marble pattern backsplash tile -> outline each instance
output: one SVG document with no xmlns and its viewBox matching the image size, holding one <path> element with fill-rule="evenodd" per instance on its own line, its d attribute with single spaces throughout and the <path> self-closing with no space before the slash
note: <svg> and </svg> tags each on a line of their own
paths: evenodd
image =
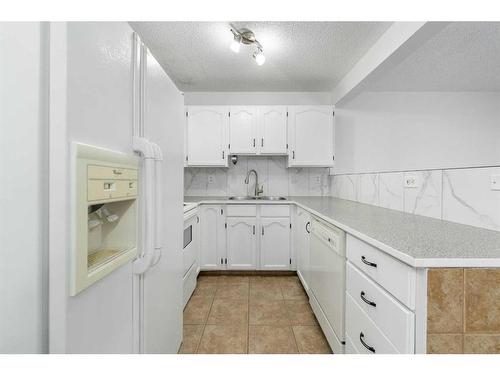
<svg viewBox="0 0 500 375">
<path fill-rule="evenodd" d="M 500 191 L 491 189 L 491 176 L 500 174 L 500 167 L 482 167 L 478 168 L 470 168 L 443 170 L 413 171 L 340 175 L 330 176 L 330 195 L 338 198 L 351 200 L 406 212 L 460 223 L 495 230 L 500 231 Z M 404 187 L 405 177 L 417 177 L 417 187 Z"/>
<path fill-rule="evenodd" d="M 254 169 L 258 172 L 259 183 L 264 189 L 263 195 L 296 196 L 330 196 L 329 168 L 286 168 L 286 157 L 277 156 L 273 157 L 257 156 L 239 156 L 236 166 L 231 163 L 228 168 L 184 168 L 184 195 L 189 196 L 237 196 L 254 195 L 255 177 L 252 173 L 248 186 L 244 181 L 248 171 Z"/>
</svg>

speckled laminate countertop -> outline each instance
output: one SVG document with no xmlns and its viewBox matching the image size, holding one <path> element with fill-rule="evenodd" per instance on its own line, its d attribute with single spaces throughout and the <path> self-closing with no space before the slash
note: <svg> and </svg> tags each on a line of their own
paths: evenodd
<svg viewBox="0 0 500 375">
<path fill-rule="evenodd" d="M 231 201 L 224 197 L 185 197 L 185 202 L 197 203 L 228 204 L 294 204 L 335 225 L 352 235 L 367 242 L 407 264 L 416 267 L 500 267 L 500 232 L 473 227 L 442 220 L 415 215 L 341 199 L 329 197 L 287 197 L 288 201 Z"/>
</svg>

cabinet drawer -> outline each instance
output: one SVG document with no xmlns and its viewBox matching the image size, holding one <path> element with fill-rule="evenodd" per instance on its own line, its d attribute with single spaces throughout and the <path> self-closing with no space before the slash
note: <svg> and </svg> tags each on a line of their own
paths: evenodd
<svg viewBox="0 0 500 375">
<path fill-rule="evenodd" d="M 366 276 L 359 270 L 349 262 L 347 262 L 346 273 L 346 288 L 351 297 L 356 301 L 359 306 L 382 331 L 384 334 L 401 353 L 414 353 L 414 314 Z"/>
<path fill-rule="evenodd" d="M 128 179 L 137 180 L 138 175 L 137 170 L 133 169 L 115 167 L 110 167 L 94 165 L 89 165 L 87 171 L 88 175 L 88 179 Z"/>
<path fill-rule="evenodd" d="M 289 217 L 290 215 L 290 206 L 288 205 L 261 205 L 261 212 L 260 210 L 261 216 L 268 217 Z"/>
<path fill-rule="evenodd" d="M 414 268 L 408 266 L 368 244 L 348 234 L 347 239 L 347 259 L 356 266 L 409 308 L 414 310 L 415 306 L 415 296 L 416 272 Z"/>
<path fill-rule="evenodd" d="M 355 350 L 362 354 L 398 354 L 398 351 L 384 335 L 382 331 L 376 326 L 356 303 L 349 293 L 346 293 L 346 334 L 352 341 Z M 373 350 L 368 349 L 370 346 Z"/>
<path fill-rule="evenodd" d="M 227 205 L 226 209 L 227 215 L 228 216 L 253 217 L 257 215 L 256 205 Z"/>
</svg>

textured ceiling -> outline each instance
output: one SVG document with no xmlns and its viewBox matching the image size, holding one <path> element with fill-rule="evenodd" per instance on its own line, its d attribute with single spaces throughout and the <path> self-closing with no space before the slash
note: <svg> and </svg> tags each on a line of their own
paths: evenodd
<svg viewBox="0 0 500 375">
<path fill-rule="evenodd" d="M 365 90 L 370 91 L 500 91 L 500 22 L 455 22 L 448 25 L 441 31 L 429 40 L 397 66 L 375 80 L 366 83 Z"/>
<path fill-rule="evenodd" d="M 181 91 L 330 91 L 385 31 L 392 24 L 388 22 L 234 22 L 237 28 L 247 27 L 253 31 L 264 48 L 266 63 L 259 67 L 252 58 L 253 47 L 243 45 L 238 55 L 229 49 L 232 36 L 228 22 L 131 22 L 132 26 L 139 34 L 171 78 Z"/>
</svg>

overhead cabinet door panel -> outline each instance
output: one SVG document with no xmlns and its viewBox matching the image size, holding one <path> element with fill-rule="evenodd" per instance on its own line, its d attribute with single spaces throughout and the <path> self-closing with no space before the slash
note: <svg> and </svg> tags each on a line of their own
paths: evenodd
<svg viewBox="0 0 500 375">
<path fill-rule="evenodd" d="M 255 154 L 257 149 L 256 131 L 257 117 L 257 112 L 256 107 L 250 106 L 243 106 L 239 107 L 230 107 L 229 132 L 229 141 L 230 147 L 229 152 L 232 154 Z"/>
<path fill-rule="evenodd" d="M 333 166 L 333 110 L 331 106 L 291 106 L 289 109 L 289 135 L 290 139 L 289 160 L 289 166 Z"/>
<path fill-rule="evenodd" d="M 187 109 L 187 144 L 188 142 L 187 162 L 188 166 L 227 166 L 227 157 L 226 142 L 229 113 L 228 107 L 216 106 L 192 106 Z"/>
<path fill-rule="evenodd" d="M 286 154 L 287 130 L 287 106 L 261 106 L 258 110 L 258 123 L 259 133 L 257 142 L 259 146 L 261 154 Z"/>
</svg>

